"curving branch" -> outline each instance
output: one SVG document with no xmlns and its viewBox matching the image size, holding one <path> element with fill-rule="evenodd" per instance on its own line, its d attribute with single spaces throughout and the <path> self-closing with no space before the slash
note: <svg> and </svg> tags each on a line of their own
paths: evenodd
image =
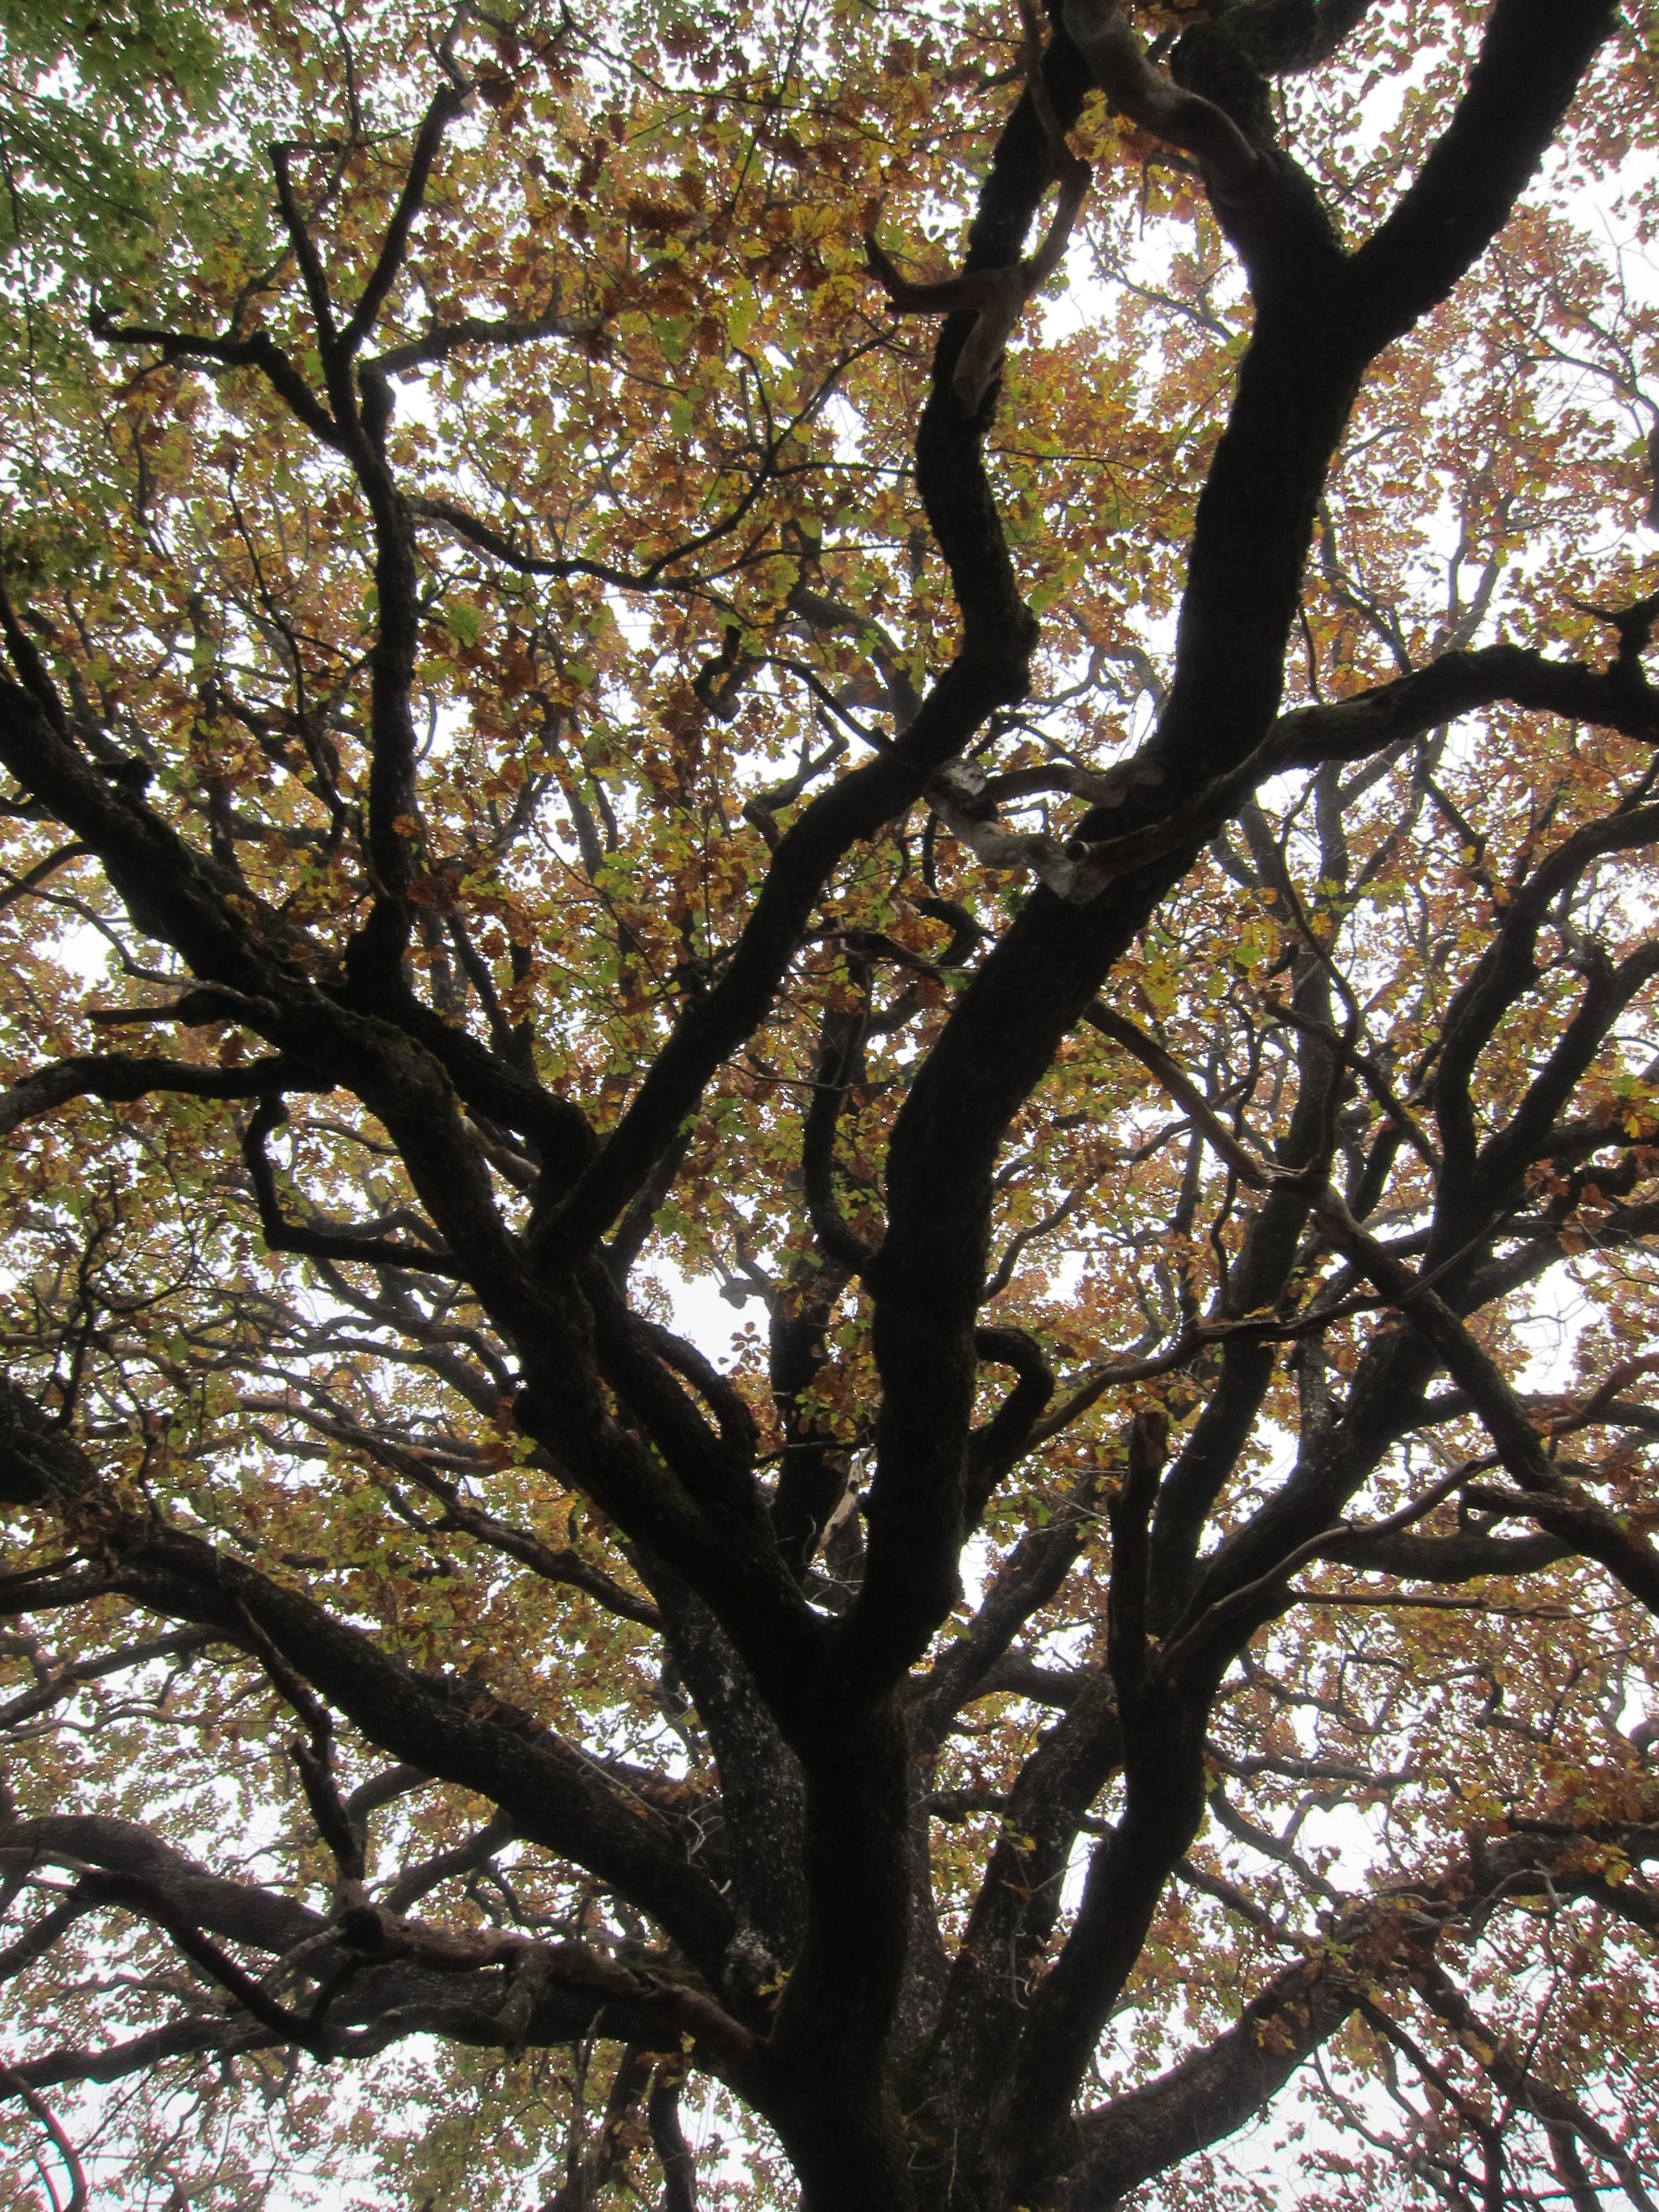
<svg viewBox="0 0 1659 2212">
<path fill-rule="evenodd" d="M 1028 304 L 1058 271 L 1093 178 L 1091 166 L 1072 153 L 1045 80 L 1041 25 L 1033 0 L 1022 0 L 1027 100 L 1040 125 L 1060 192 L 1047 231 L 1035 254 L 1000 269 L 974 268 L 943 283 L 917 283 L 903 277 L 870 229 L 864 236 L 867 259 L 894 309 L 900 313 L 974 313 L 975 320 L 956 357 L 951 385 L 963 418 L 976 419 L 1000 374 L 1007 343 Z"/>
<path fill-rule="evenodd" d="M 283 1214 L 265 1139 L 287 1119 L 287 1109 L 281 1097 L 266 1093 L 244 1133 L 242 1150 L 258 1211 L 262 1233 L 268 1248 L 316 1258 L 357 1261 L 365 1264 L 407 1268 L 456 1278 L 465 1272 L 451 1257 L 420 1243 L 403 1244 L 368 1233 L 359 1234 L 337 1224 L 325 1231 L 289 1221 Z"/>
<path fill-rule="evenodd" d="M 1236 199 L 1249 190 L 1264 167 L 1263 158 L 1225 110 L 1197 94 L 1180 88 L 1149 60 L 1145 49 L 1115 0 L 1066 0 L 1061 15 L 1065 30 L 1084 56 L 1111 106 L 1155 137 L 1194 155 L 1211 191 L 1220 199 Z"/>
<path fill-rule="evenodd" d="M 18 2069 L 0 2064 L 0 2094 L 16 2097 L 46 2132 L 63 2162 L 70 2179 L 70 2190 L 60 2212 L 86 2212 L 89 2198 L 84 2168 L 76 2148 L 48 2106 Z"/>
<path fill-rule="evenodd" d="M 1396 208 L 1352 258 L 1351 298 L 1373 344 L 1387 343 L 1437 305 L 1495 237 L 1555 134 L 1601 45 L 1613 32 L 1618 16 L 1614 0 L 1495 0 L 1463 98 Z"/>
</svg>

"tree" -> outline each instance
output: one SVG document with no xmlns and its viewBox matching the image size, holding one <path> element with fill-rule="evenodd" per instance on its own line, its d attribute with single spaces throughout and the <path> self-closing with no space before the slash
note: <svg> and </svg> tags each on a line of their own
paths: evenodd
<svg viewBox="0 0 1659 2212">
<path fill-rule="evenodd" d="M 35 9 L 8 9 L 5 638 L 6 1218 L 4 1873 L 8 2203 L 333 2202 L 793 2204 L 817 2212 L 1101 2212 L 1123 2197 L 1200 2205 L 1241 2185 L 1207 2154 L 1300 2082 L 1300 2204 L 1651 2205 L 1659 2189 L 1656 1986 L 1654 1307 L 1659 1193 L 1651 561 L 1638 537 L 1659 428 L 1654 313 L 1638 281 L 1655 220 L 1651 35 L 1602 0 L 1220 0 L 1028 15 L 891 9 L 320 10 L 97 17 L 66 46 Z"/>
</svg>

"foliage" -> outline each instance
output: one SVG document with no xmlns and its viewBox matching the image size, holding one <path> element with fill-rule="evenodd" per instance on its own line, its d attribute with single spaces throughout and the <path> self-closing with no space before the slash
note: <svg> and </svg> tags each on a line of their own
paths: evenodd
<svg viewBox="0 0 1659 2212">
<path fill-rule="evenodd" d="M 1096 2212 L 1110 2204 L 1364 2203 L 1649 2208 L 1657 2191 L 1655 1474 L 1659 1113 L 1650 453 L 1659 453 L 1652 40 L 1601 0 L 1069 1 L 1048 21 L 968 6 L 390 8 L 102 6 L 82 20 L 3 0 L 3 1091 L 0 1885 L 6 2209 L 287 2203 Z M 1265 2112 L 1292 2137 L 1264 2180 L 1227 2144 Z"/>
</svg>

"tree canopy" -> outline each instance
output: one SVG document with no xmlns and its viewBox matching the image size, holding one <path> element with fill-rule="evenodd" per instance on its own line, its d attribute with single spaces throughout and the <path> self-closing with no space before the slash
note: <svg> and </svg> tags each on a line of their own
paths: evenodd
<svg viewBox="0 0 1659 2212">
<path fill-rule="evenodd" d="M 0 0 L 0 888 L 1 1379 L 0 2208 L 340 2207 L 1084 2212 L 1134 2203 L 1651 2212 L 1659 2193 L 1659 1466 L 1658 702 L 1645 663 L 1659 610 L 1659 137 L 1651 17 L 1607 0 L 975 0 L 416 5 Z"/>
</svg>

